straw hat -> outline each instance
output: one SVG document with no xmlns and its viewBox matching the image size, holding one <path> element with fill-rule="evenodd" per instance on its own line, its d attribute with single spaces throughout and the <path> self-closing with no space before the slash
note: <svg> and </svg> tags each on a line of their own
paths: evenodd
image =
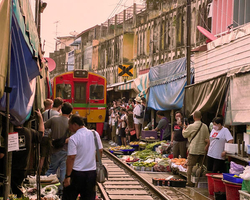
<svg viewBox="0 0 250 200">
<path fill-rule="evenodd" d="M 137 102 L 141 103 L 142 102 L 141 98 L 137 96 L 134 100 Z"/>
</svg>

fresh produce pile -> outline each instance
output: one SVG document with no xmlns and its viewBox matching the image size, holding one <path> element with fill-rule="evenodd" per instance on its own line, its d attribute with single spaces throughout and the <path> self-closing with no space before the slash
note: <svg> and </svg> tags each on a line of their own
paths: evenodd
<svg viewBox="0 0 250 200">
<path fill-rule="evenodd" d="M 164 140 L 162 141 L 160 141 L 149 144 L 146 146 L 146 149 L 152 149 L 155 147 L 153 146 L 161 145 L 161 143 L 166 143 L 166 141 Z"/>
<path fill-rule="evenodd" d="M 154 159 L 149 159 L 143 162 L 135 162 L 134 161 L 133 166 L 135 170 L 148 171 L 153 171 L 153 167 L 155 166 L 157 162 L 154 161 Z"/>
<path fill-rule="evenodd" d="M 147 145 L 147 143 L 143 142 L 139 142 L 139 146 L 143 148 L 145 148 Z"/>
<path fill-rule="evenodd" d="M 154 171 L 163 172 L 169 172 L 171 171 L 170 164 L 170 160 L 168 158 L 164 158 L 159 161 L 158 162 L 154 167 Z"/>
<path fill-rule="evenodd" d="M 133 141 L 128 144 L 130 145 L 139 145 L 139 142 L 137 141 Z"/>
<path fill-rule="evenodd" d="M 130 156 L 122 156 L 122 158 L 121 159 L 126 162 L 135 162 L 139 160 L 140 159 Z"/>
<path fill-rule="evenodd" d="M 152 136 L 150 137 L 145 137 L 146 140 L 152 140 L 156 139 L 156 138 Z"/>
<path fill-rule="evenodd" d="M 198 177 L 198 176 L 202 177 L 206 177 L 207 170 L 205 165 L 204 164 L 202 168 L 198 163 L 192 168 L 192 176 L 194 177 Z"/>
<path fill-rule="evenodd" d="M 186 165 L 186 159 L 184 158 L 174 158 L 170 160 L 172 161 L 171 162 L 177 165 L 181 165 L 185 168 L 186 168 L 185 163 Z"/>
<path fill-rule="evenodd" d="M 147 160 L 145 159 L 152 158 L 161 157 L 161 155 L 154 151 L 151 151 L 150 149 L 146 149 L 142 151 L 137 151 L 132 154 L 134 156 L 142 160 Z"/>
<path fill-rule="evenodd" d="M 128 145 L 127 146 L 121 145 L 123 146 L 109 147 L 110 152 L 111 151 L 113 151 L 126 150 L 132 149 L 134 148 Z"/>
<path fill-rule="evenodd" d="M 156 163 L 157 162 L 150 162 L 152 163 L 146 162 L 134 162 L 133 165 L 134 166 L 138 167 L 136 166 L 141 167 L 154 167 Z"/>
</svg>

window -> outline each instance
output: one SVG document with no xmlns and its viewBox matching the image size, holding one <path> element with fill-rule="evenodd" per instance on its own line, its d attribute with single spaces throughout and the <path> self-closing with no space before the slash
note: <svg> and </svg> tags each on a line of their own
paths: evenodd
<svg viewBox="0 0 250 200">
<path fill-rule="evenodd" d="M 57 84 L 56 87 L 56 97 L 61 97 L 63 99 L 70 99 L 71 97 L 71 85 L 69 84 Z"/>
<path fill-rule="evenodd" d="M 246 24 L 246 23 L 250 22 L 250 11 L 249 13 L 250 5 L 250 1 L 248 0 L 234 0 L 234 4 L 233 23 L 234 27 L 236 27 L 240 25 Z"/>
<path fill-rule="evenodd" d="M 74 85 L 75 89 L 74 102 L 77 103 L 86 103 L 86 83 L 75 83 Z"/>
<path fill-rule="evenodd" d="M 96 99 L 101 100 L 99 99 L 104 99 L 104 87 L 103 85 L 99 85 L 95 84 L 97 85 L 90 85 L 90 99 L 94 100 Z"/>
</svg>

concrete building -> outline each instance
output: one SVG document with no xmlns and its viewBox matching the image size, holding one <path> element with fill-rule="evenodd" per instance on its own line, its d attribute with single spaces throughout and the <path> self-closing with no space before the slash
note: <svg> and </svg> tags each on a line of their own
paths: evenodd
<svg viewBox="0 0 250 200">
<path fill-rule="evenodd" d="M 124 81 L 129 81 L 135 79 L 141 74 L 146 73 L 150 68 L 169 61 L 184 57 L 186 56 L 186 1 L 180 0 L 170 1 L 166 0 L 156 5 L 141 5 L 135 4 L 112 17 L 102 24 L 90 28 L 77 35 L 76 38 L 81 38 L 81 43 L 80 48 L 74 51 L 75 62 L 74 69 L 86 69 L 101 74 L 107 78 L 107 84 L 111 86 L 115 84 L 114 91 L 118 92 L 118 86 L 124 83 Z M 209 6 L 212 0 L 198 0 L 192 2 L 192 14 L 191 18 L 192 24 L 191 37 L 192 47 L 196 47 L 205 43 L 205 36 L 200 33 L 197 29 L 197 25 L 207 28 L 211 28 L 211 18 L 209 18 Z M 118 76 L 118 69 L 119 65 L 133 65 L 133 77 L 126 77 Z M 128 96 L 136 96 L 135 90 L 121 92 L 120 97 L 124 92 Z"/>
<path fill-rule="evenodd" d="M 49 54 L 49 57 L 53 59 L 54 60 L 56 64 L 56 68 L 51 73 L 51 78 L 52 78 L 57 75 L 65 72 L 68 71 L 68 53 L 74 49 L 74 47 L 69 45 L 72 44 L 74 42 L 75 38 L 74 36 L 65 36 L 63 37 L 57 37 L 56 43 L 56 47 L 54 52 Z"/>
</svg>

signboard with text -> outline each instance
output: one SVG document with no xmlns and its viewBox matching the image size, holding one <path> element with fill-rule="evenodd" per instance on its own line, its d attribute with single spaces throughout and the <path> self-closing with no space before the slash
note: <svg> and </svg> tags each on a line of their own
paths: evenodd
<svg viewBox="0 0 250 200">
<path fill-rule="evenodd" d="M 19 143 L 18 132 L 12 132 L 14 133 L 9 133 L 8 140 L 8 152 L 14 151 L 18 151 L 19 149 Z"/>
</svg>

